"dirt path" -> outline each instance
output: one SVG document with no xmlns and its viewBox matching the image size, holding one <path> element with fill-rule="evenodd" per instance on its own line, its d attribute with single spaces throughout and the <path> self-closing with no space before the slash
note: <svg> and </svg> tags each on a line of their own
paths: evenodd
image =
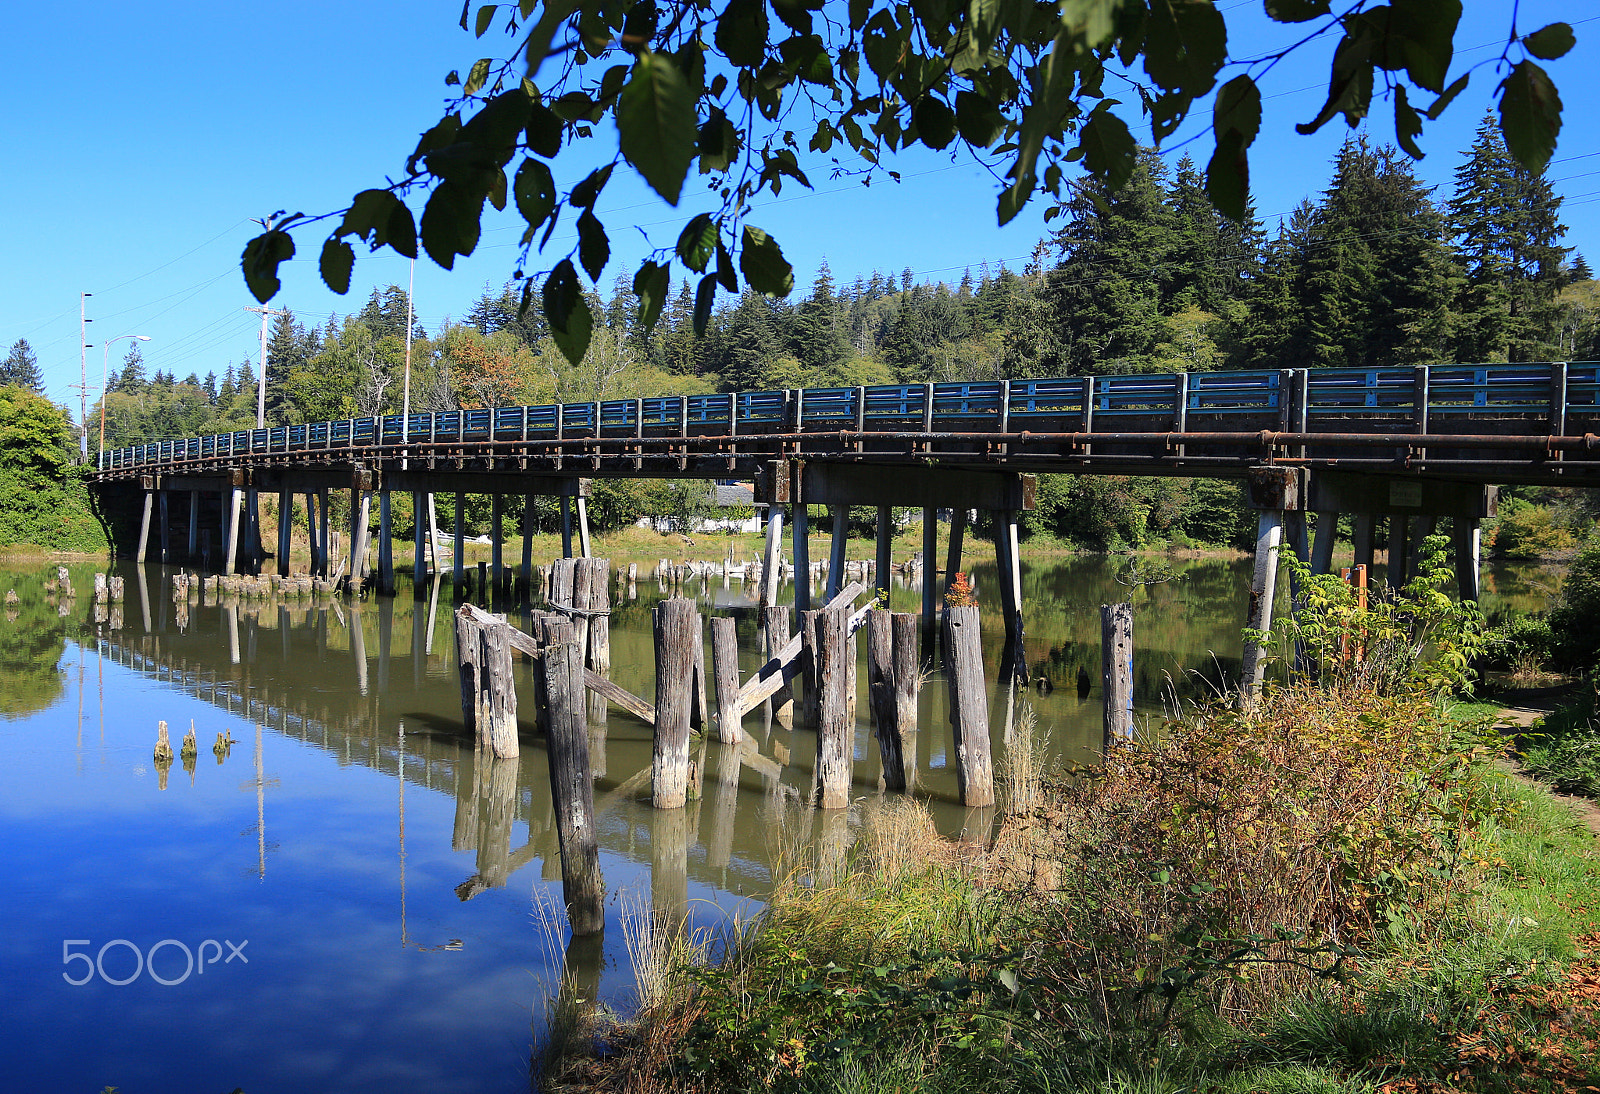
<svg viewBox="0 0 1600 1094">
<path fill-rule="evenodd" d="M 1566 684 L 1549 687 L 1518 689 L 1505 694 L 1507 704 L 1499 711 L 1502 718 L 1519 727 L 1527 727 L 1554 710 L 1572 691 L 1573 685 Z M 1600 839 L 1600 803 L 1588 798 L 1550 791 L 1553 797 L 1569 806 L 1578 817 L 1582 819 L 1596 836 Z M 1535 782 L 1514 771 L 1517 777 L 1529 782 Z"/>
</svg>

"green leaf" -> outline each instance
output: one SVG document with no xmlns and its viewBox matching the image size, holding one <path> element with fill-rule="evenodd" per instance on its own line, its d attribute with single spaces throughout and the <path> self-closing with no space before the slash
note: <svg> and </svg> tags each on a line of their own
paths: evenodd
<svg viewBox="0 0 1600 1094">
<path fill-rule="evenodd" d="M 526 143 L 529 149 L 535 153 L 546 158 L 552 158 L 559 152 L 563 133 L 563 122 L 553 111 L 539 103 L 533 103 L 530 107 L 525 132 Z"/>
<path fill-rule="evenodd" d="M 463 86 L 463 95 L 473 95 L 485 85 L 490 71 L 491 61 L 487 58 L 482 58 L 474 63 Z"/>
<path fill-rule="evenodd" d="M 1432 105 L 1426 110 L 1426 116 L 1431 120 L 1436 120 L 1456 97 L 1468 86 L 1469 78 L 1469 73 L 1464 73 L 1446 89 Z"/>
<path fill-rule="evenodd" d="M 532 229 L 536 229 L 548 217 L 555 207 L 557 197 L 554 181 L 548 166 L 539 160 L 525 158 L 519 166 L 515 178 L 513 189 L 515 201 L 519 212 Z"/>
<path fill-rule="evenodd" d="M 1403 84 L 1395 88 L 1395 126 L 1397 139 L 1402 148 L 1414 159 L 1424 158 L 1424 154 L 1414 139 L 1422 132 L 1422 121 L 1417 111 L 1409 104 L 1406 89 Z"/>
<path fill-rule="evenodd" d="M 577 222 L 580 261 L 592 280 L 597 282 L 609 258 L 610 252 L 609 241 L 601 223 L 594 215 L 592 209 L 585 209 Z"/>
<path fill-rule="evenodd" d="M 1192 99 L 1209 91 L 1227 55 L 1226 27 L 1222 16 L 1212 4 L 1174 0 L 1158 1 L 1151 4 L 1144 47 L 1144 67 L 1158 86 L 1165 90 L 1178 92 L 1182 98 Z"/>
<path fill-rule="evenodd" d="M 1237 222 L 1243 222 L 1248 204 L 1249 170 L 1245 143 L 1239 132 L 1231 132 L 1217 140 L 1215 149 L 1206 169 L 1206 190 L 1211 203 L 1219 212 Z"/>
<path fill-rule="evenodd" d="M 1461 0 L 1393 0 L 1386 44 L 1389 48 L 1383 67 L 1390 69 L 1398 67 L 1393 57 L 1396 53 L 1415 85 L 1441 95 L 1453 54 L 1453 41 L 1462 10 Z"/>
<path fill-rule="evenodd" d="M 738 289 L 738 284 L 731 257 L 723 243 L 719 233 L 717 240 L 717 263 L 715 275 L 719 284 L 730 293 L 736 293 Z"/>
<path fill-rule="evenodd" d="M 576 272 L 570 259 L 563 259 L 545 280 L 543 287 L 544 310 L 553 338 L 568 360 L 575 366 L 581 362 L 587 350 L 592 333 L 593 319 Z"/>
<path fill-rule="evenodd" d="M 708 327 L 711 311 L 715 296 L 716 278 L 714 274 L 708 274 L 699 281 L 696 290 L 694 308 L 692 318 L 692 327 L 696 337 L 704 337 Z"/>
<path fill-rule="evenodd" d="M 989 98 L 973 91 L 962 90 L 957 93 L 955 108 L 957 127 L 962 139 L 974 147 L 989 147 L 1004 131 L 1005 119 Z"/>
<path fill-rule="evenodd" d="M 570 203 L 576 208 L 591 208 L 608 181 L 613 168 L 611 163 L 593 171 L 575 186 L 569 196 Z"/>
<path fill-rule="evenodd" d="M 632 73 L 621 94 L 616 113 L 621 153 L 668 204 L 676 205 L 695 150 L 696 126 L 694 98 L 670 55 L 640 52 Z"/>
<path fill-rule="evenodd" d="M 764 0 L 730 0 L 717 20 L 714 36 L 715 45 L 733 65 L 746 68 L 756 68 L 764 61 L 768 30 L 768 22 Z"/>
<path fill-rule="evenodd" d="M 1220 139 L 1230 133 L 1239 133 L 1247 147 L 1259 132 L 1262 108 L 1259 88 L 1249 76 L 1242 75 L 1231 80 L 1219 90 L 1214 104 L 1213 119 L 1214 134 Z"/>
<path fill-rule="evenodd" d="M 1500 86 L 1501 129 L 1508 150 L 1523 166 L 1536 173 L 1543 170 L 1555 148 L 1561 127 L 1562 104 L 1554 83 L 1541 67 L 1528 60 L 1517 64 Z"/>
<path fill-rule="evenodd" d="M 932 149 L 941 150 L 948 146 L 956 135 L 956 115 L 943 101 L 931 95 L 926 95 L 918 103 L 912 116 L 921 142 Z"/>
<path fill-rule="evenodd" d="M 697 272 L 704 273 L 719 244 L 719 234 L 718 227 L 709 214 L 702 213 L 692 218 L 682 231 L 676 245 L 675 252 L 687 267 Z"/>
<path fill-rule="evenodd" d="M 740 269 L 747 283 L 758 292 L 773 297 L 785 296 L 792 290 L 794 282 L 792 267 L 784 257 L 776 240 L 762 230 L 746 224 L 742 229 L 742 243 L 740 257 Z"/>
<path fill-rule="evenodd" d="M 1347 32 L 1336 49 L 1332 66 L 1327 100 L 1312 122 L 1297 124 L 1296 131 L 1305 136 L 1316 131 L 1336 114 L 1343 113 L 1348 124 L 1353 127 L 1366 116 L 1371 100 L 1374 81 L 1372 53 L 1374 44 L 1372 24 L 1358 17 L 1349 21 Z"/>
<path fill-rule="evenodd" d="M 432 151 L 446 147 L 455 142 L 461 128 L 460 117 L 454 114 L 448 114 L 422 135 L 415 150 L 407 162 L 406 169 L 408 173 L 414 172 L 416 163 Z"/>
<path fill-rule="evenodd" d="M 354 260 L 354 250 L 336 235 L 328 237 L 323 246 L 319 263 L 319 269 L 323 280 L 330 289 L 342 295 L 348 292 Z"/>
<path fill-rule="evenodd" d="M 496 5 L 484 5 L 477 11 L 475 37 L 480 38 L 486 33 L 492 23 L 496 9 Z"/>
<path fill-rule="evenodd" d="M 1330 0 L 1265 0 L 1265 10 L 1267 15 L 1275 21 L 1285 23 L 1303 22 L 1330 14 Z"/>
<path fill-rule="evenodd" d="M 274 296 L 281 286 L 277 273 L 277 266 L 293 257 L 295 250 L 292 238 L 284 231 L 273 229 L 251 240 L 242 254 L 241 267 L 249 289 L 258 301 L 264 304 Z"/>
<path fill-rule="evenodd" d="M 1136 157 L 1136 144 L 1124 121 L 1108 110 L 1096 108 L 1081 131 L 1079 146 L 1083 151 L 1083 163 L 1091 173 L 1103 179 L 1110 190 L 1119 189 L 1132 174 Z"/>
<path fill-rule="evenodd" d="M 340 237 L 354 235 L 369 243 L 372 251 L 386 245 L 408 258 L 417 257 L 417 244 L 415 224 L 409 209 L 395 194 L 388 190 L 370 189 L 356 195 L 335 235 Z"/>
<path fill-rule="evenodd" d="M 456 255 L 469 255 L 474 250 L 479 238 L 483 196 L 469 193 L 464 187 L 447 179 L 439 184 L 430 195 L 421 219 L 422 246 L 437 264 L 446 269 L 451 269 Z"/>
<path fill-rule="evenodd" d="M 633 290 L 638 300 L 636 323 L 647 331 L 652 330 L 658 321 L 666 298 L 670 290 L 670 266 L 647 260 L 635 274 L 632 284 Z"/>
<path fill-rule="evenodd" d="M 1563 56 L 1573 48 L 1576 40 L 1570 25 L 1564 22 L 1556 22 L 1548 25 L 1524 37 L 1523 43 L 1528 52 L 1542 60 L 1556 60 Z"/>
</svg>

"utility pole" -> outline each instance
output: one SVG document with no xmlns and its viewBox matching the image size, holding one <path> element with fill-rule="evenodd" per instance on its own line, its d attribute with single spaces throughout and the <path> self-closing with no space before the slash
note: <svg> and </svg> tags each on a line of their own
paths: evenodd
<svg viewBox="0 0 1600 1094">
<path fill-rule="evenodd" d="M 262 428 L 264 424 L 265 394 L 266 388 L 266 358 L 268 322 L 270 317 L 286 314 L 288 309 L 274 310 L 264 305 L 259 307 L 246 306 L 243 310 L 262 313 L 262 321 L 260 336 L 260 368 L 258 380 L 257 419 L 257 428 Z"/>
<path fill-rule="evenodd" d="M 81 425 L 80 446 L 81 462 L 87 464 L 87 389 L 86 350 L 93 347 L 86 343 L 86 324 L 93 320 L 87 319 L 85 300 L 93 294 L 83 291 L 80 295 L 80 345 L 81 381 L 79 386 L 80 396 L 80 421 Z"/>
<path fill-rule="evenodd" d="M 262 316 L 262 324 L 260 334 L 260 363 L 258 381 L 257 416 L 256 428 L 264 427 L 265 396 L 266 386 L 266 354 L 268 321 L 271 316 L 285 314 L 287 309 L 275 311 L 264 305 L 260 307 L 245 307 L 244 310 L 260 312 Z M 259 219 L 251 218 L 267 231 L 271 231 L 276 219 L 275 215 Z"/>
</svg>

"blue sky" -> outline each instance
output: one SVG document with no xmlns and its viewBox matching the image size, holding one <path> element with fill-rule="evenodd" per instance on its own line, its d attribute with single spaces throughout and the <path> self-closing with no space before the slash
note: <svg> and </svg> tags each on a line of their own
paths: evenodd
<svg viewBox="0 0 1600 1094">
<path fill-rule="evenodd" d="M 341 208 L 355 192 L 399 175 L 419 133 L 437 120 L 446 97 L 444 74 L 496 49 L 496 30 L 479 42 L 457 28 L 457 0 L 111 4 L 95 0 L 68 10 L 14 4 L 0 44 L 11 167 L 0 179 L 4 291 L 0 293 L 0 349 L 25 336 L 38 353 L 50 397 L 77 409 L 79 293 L 89 291 L 89 401 L 97 398 L 106 338 L 143 333 L 146 369 L 203 375 L 258 353 L 259 320 L 236 264 L 255 227 L 249 220 L 282 209 L 316 214 Z M 788 187 L 749 218 L 778 237 L 803 289 L 824 257 L 841 283 L 875 270 L 954 280 L 980 264 L 1022 266 L 1045 229 L 1040 199 L 1003 230 L 994 225 L 995 178 L 969 158 L 930 154 L 901 158 L 902 182 L 833 180 L 825 156 L 803 160 L 816 192 Z M 1574 23 L 1579 45 L 1549 67 L 1561 90 L 1566 121 L 1549 175 L 1566 200 L 1567 243 L 1600 260 L 1599 5 L 1522 0 L 1518 27 L 1524 34 L 1558 18 Z M 1292 125 L 1312 118 L 1324 96 L 1330 41 L 1297 53 L 1264 77 L 1264 130 L 1251 154 L 1255 207 L 1269 223 L 1326 183 L 1330 158 L 1346 131 L 1339 119 L 1311 138 L 1297 136 Z M 1467 0 L 1452 76 L 1474 64 L 1471 86 L 1424 135 L 1419 174 L 1444 194 L 1499 79 L 1493 68 L 1510 24 L 1511 0 Z M 515 269 L 520 221 L 511 214 L 487 221 L 478 251 L 447 273 L 424 256 L 416 264 L 417 315 L 429 330 L 465 314 L 487 283 L 498 287 Z M 298 235 L 299 258 L 283 267 L 284 288 L 273 302 L 314 323 L 359 309 L 372 287 L 406 283 L 407 261 L 391 254 L 358 258 L 350 294 L 340 298 L 321 284 L 314 261 L 326 231 Z M 702 207 L 689 187 L 678 211 L 661 204 L 625 166 L 609 188 L 602 212 L 612 239 L 614 271 L 631 270 L 650 248 L 670 245 L 684 219 Z M 1224 0 L 1236 59 L 1291 40 L 1297 28 L 1268 27 L 1256 0 Z M 1187 150 L 1202 164 L 1209 155 L 1209 110 L 1203 110 L 1168 145 L 1171 163 Z M 1392 110 L 1374 106 L 1373 138 L 1392 140 Z M 559 231 L 551 247 L 557 258 L 572 245 Z M 126 351 L 126 340 L 109 348 L 113 369 Z"/>
</svg>

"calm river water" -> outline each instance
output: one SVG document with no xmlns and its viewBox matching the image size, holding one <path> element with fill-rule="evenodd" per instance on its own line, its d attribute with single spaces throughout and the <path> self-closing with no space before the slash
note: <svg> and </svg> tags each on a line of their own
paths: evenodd
<svg viewBox="0 0 1600 1094">
<path fill-rule="evenodd" d="M 543 910 L 560 904 L 560 878 L 542 739 L 525 731 L 521 762 L 490 764 L 463 746 L 448 589 L 439 603 L 402 597 L 355 602 L 175 603 L 169 569 L 123 567 L 127 602 L 99 623 L 91 602 L 94 565 L 71 565 L 75 601 L 51 593 L 55 564 L 0 564 L 0 588 L 17 591 L 0 630 L 0 1026 L 7 1031 L 7 1089 L 147 1092 L 526 1091 L 529 1065 L 566 944 Z M 601 943 L 569 954 L 602 1000 L 626 1010 L 634 983 L 620 924 L 628 908 L 655 906 L 705 926 L 758 909 L 776 849 L 833 822 L 783 802 L 809 787 L 816 735 L 746 720 L 782 778 L 745 768 L 735 786 L 722 776 L 711 744 L 703 800 L 669 813 L 609 792 L 649 764 L 649 730 L 614 710 L 594 759 L 608 924 Z M 1087 760 L 1099 739 L 1099 604 L 1127 596 L 1114 579 L 1120 559 L 1023 559 L 1028 664 L 1055 689 L 993 696 L 996 761 L 1003 762 L 1006 711 L 1030 704 L 1055 758 Z M 1136 595 L 1137 700 L 1153 711 L 1169 679 L 1185 690 L 1236 668 L 1248 568 L 1242 561 L 1178 561 L 1178 578 Z M 942 685 L 935 674 L 922 692 L 917 787 L 947 834 L 984 830 L 990 819 L 957 806 Z M 648 610 L 664 592 L 644 581 L 613 610 L 614 678 L 637 695 L 653 694 Z M 1534 567 L 1492 569 L 1485 579 L 1486 604 L 1537 608 L 1555 579 Z M 756 665 L 753 605 L 744 586 L 687 586 L 709 611 L 736 614 L 746 674 Z M 869 728 L 862 661 L 855 792 L 875 797 L 880 761 Z M 168 723 L 174 750 L 192 725 L 199 755 L 161 772 L 151 759 L 159 720 Z M 985 620 L 998 640 L 994 569 L 974 572 Z M 917 611 L 917 588 L 897 586 L 892 606 Z M 236 742 L 214 754 L 219 733 Z"/>
</svg>

